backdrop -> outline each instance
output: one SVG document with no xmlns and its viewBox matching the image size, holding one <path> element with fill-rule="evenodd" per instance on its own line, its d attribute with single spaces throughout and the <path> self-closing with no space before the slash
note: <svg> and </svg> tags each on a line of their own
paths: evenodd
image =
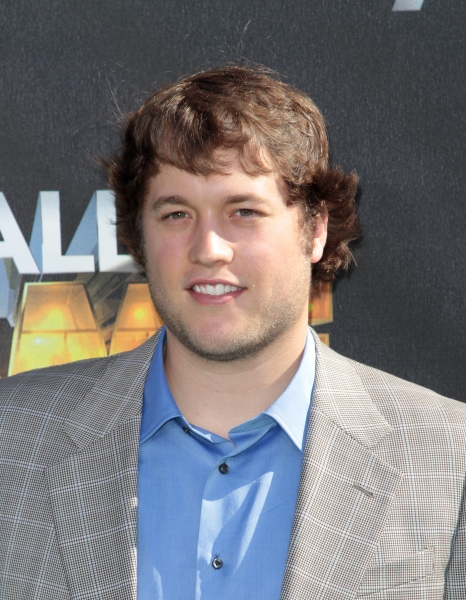
<svg viewBox="0 0 466 600">
<path fill-rule="evenodd" d="M 312 97 L 327 119 L 333 162 L 360 175 L 358 203 L 365 236 L 353 249 L 358 267 L 341 279 L 311 310 L 310 317 L 325 340 L 338 352 L 461 400 L 466 401 L 465 269 L 466 169 L 463 153 L 466 141 L 465 97 L 466 3 L 455 0 L 235 0 L 112 0 L 18 0 L 0 4 L 0 375 L 89 356 L 101 356 L 140 344 L 160 323 L 151 307 L 143 274 L 136 272 L 122 249 L 117 248 L 112 224 L 112 199 L 97 163 L 98 155 L 107 155 L 118 145 L 118 117 L 154 88 L 188 73 L 245 57 L 273 68 Z"/>
</svg>

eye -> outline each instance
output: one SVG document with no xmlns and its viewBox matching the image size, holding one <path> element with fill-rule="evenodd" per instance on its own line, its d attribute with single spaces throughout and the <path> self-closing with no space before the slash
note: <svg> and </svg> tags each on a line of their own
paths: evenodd
<svg viewBox="0 0 466 600">
<path fill-rule="evenodd" d="M 253 215 L 256 214 L 254 210 L 245 208 L 241 209 L 239 209 L 237 210 L 237 214 L 242 217 L 248 217 Z"/>
<path fill-rule="evenodd" d="M 176 211 L 171 213 L 165 218 L 169 219 L 174 220 L 181 220 L 187 217 L 187 213 L 183 211 Z"/>
</svg>

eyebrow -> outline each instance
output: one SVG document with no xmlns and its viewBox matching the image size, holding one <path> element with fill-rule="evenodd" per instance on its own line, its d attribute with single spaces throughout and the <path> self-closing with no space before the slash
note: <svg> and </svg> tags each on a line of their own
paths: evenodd
<svg viewBox="0 0 466 600">
<path fill-rule="evenodd" d="M 228 196 L 224 203 L 229 205 L 232 204 L 237 204 L 245 202 L 251 202 L 257 204 L 266 202 L 266 198 L 264 198 L 255 194 L 251 193 L 252 194 L 240 194 Z"/>
<path fill-rule="evenodd" d="M 188 206 L 190 204 L 183 197 L 175 195 L 171 195 L 169 196 L 160 196 L 153 202 L 151 206 L 152 210 L 159 210 L 165 206 L 170 205 L 184 206 Z"/>
<path fill-rule="evenodd" d="M 190 206 L 189 202 L 181 196 L 173 195 L 167 196 L 159 196 L 152 204 L 152 210 L 159 210 L 165 206 L 175 205 L 178 206 Z M 229 205 L 240 204 L 244 202 L 250 202 L 257 204 L 266 202 L 266 199 L 255 194 L 235 194 L 227 197 L 223 203 L 225 205 Z"/>
</svg>

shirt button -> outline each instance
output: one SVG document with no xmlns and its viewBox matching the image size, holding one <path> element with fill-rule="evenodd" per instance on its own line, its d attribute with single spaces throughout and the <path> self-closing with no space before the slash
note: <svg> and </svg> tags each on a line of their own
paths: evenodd
<svg viewBox="0 0 466 600">
<path fill-rule="evenodd" d="M 218 469 L 221 474 L 227 474 L 229 471 L 229 466 L 225 463 L 223 463 L 219 465 Z"/>
<path fill-rule="evenodd" d="M 190 430 L 186 427 L 182 427 L 182 429 L 186 434 L 191 435 L 191 434 Z"/>
<path fill-rule="evenodd" d="M 223 561 L 219 558 L 217 557 L 213 559 L 212 563 L 212 567 L 217 570 L 221 569 L 223 566 Z"/>
</svg>

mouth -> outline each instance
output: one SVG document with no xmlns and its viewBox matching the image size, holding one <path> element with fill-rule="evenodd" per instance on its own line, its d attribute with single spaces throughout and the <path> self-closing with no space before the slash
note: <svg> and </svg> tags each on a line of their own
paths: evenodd
<svg viewBox="0 0 466 600">
<path fill-rule="evenodd" d="M 214 285 L 207 284 L 203 285 L 198 284 L 194 285 L 191 289 L 195 292 L 201 294 L 211 296 L 220 296 L 231 293 L 241 291 L 246 288 L 244 288 L 226 284 L 219 283 Z"/>
</svg>

